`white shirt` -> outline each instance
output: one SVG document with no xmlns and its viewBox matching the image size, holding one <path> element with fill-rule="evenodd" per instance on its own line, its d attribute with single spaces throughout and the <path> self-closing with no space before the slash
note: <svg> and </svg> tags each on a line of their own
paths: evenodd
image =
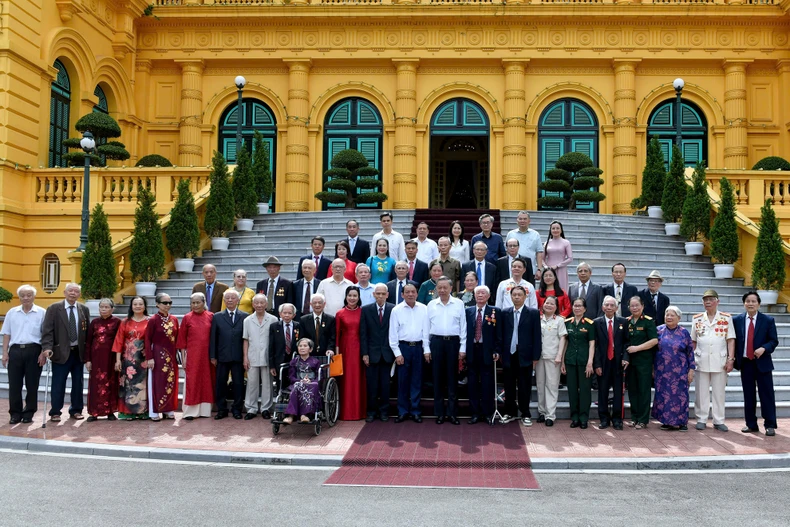
<svg viewBox="0 0 790 527">
<path fill-rule="evenodd" d="M 415 302 L 414 307 L 410 307 L 405 301 L 392 309 L 390 317 L 389 336 L 389 344 L 396 358 L 402 356 L 399 347 L 399 341 L 415 342 L 422 342 L 424 353 L 430 353 L 429 340 L 429 330 L 427 312 L 427 307 L 423 304 L 419 302 Z"/>
<path fill-rule="evenodd" d="M 316 292 L 324 295 L 326 302 L 324 312 L 334 316 L 343 306 L 346 291 L 348 287 L 353 286 L 352 282 L 344 277 L 341 282 L 336 282 L 334 278 L 330 277 L 321 281 Z"/>
<path fill-rule="evenodd" d="M 257 313 L 254 313 L 244 319 L 243 326 L 243 339 L 248 341 L 248 351 L 247 356 L 250 362 L 250 367 L 268 367 L 269 344 L 270 328 L 279 322 L 278 318 L 269 313 L 265 313 L 262 321 L 259 321 Z"/>
<path fill-rule="evenodd" d="M 392 230 L 388 235 L 381 231 L 374 235 L 371 244 L 371 253 L 376 254 L 375 250 L 376 242 L 382 238 L 387 239 L 389 243 L 389 256 L 393 258 L 396 262 L 406 259 L 404 240 L 403 236 L 396 231 Z"/>
<path fill-rule="evenodd" d="M 734 325 L 730 314 L 717 311 L 711 323 L 706 312 L 701 313 L 693 316 L 692 321 L 691 339 L 696 343 L 695 354 L 695 360 L 698 372 L 722 372 L 726 364 L 728 351 L 727 341 L 735 338 Z"/>
<path fill-rule="evenodd" d="M 462 240 L 461 243 L 453 243 L 449 252 L 449 256 L 459 261 L 460 264 L 462 265 L 470 260 L 469 242 L 465 240 Z"/>
<path fill-rule="evenodd" d="M 519 255 L 521 256 L 530 258 L 536 271 L 538 263 L 536 257 L 538 253 L 543 253 L 544 249 L 541 240 L 540 234 L 533 229 L 529 228 L 526 232 L 523 233 L 517 229 L 510 230 L 505 238 L 505 242 L 509 239 L 515 239 L 519 241 Z"/>
<path fill-rule="evenodd" d="M 537 310 L 538 308 L 537 298 L 534 286 L 530 283 L 523 279 L 518 285 L 511 277 L 509 279 L 502 281 L 497 288 L 496 299 L 496 307 L 503 309 L 514 306 L 510 295 L 511 289 L 517 285 L 523 286 L 527 292 L 527 297 L 524 305 Z"/>
<path fill-rule="evenodd" d="M 444 336 L 460 336 L 460 346 L 459 353 L 465 353 L 467 332 L 465 307 L 463 302 L 459 298 L 450 297 L 445 305 L 440 298 L 435 299 L 430 302 L 427 307 L 427 313 L 431 335 Z"/>
<path fill-rule="evenodd" d="M 76 330 L 76 334 L 79 335 L 80 319 L 79 314 L 79 310 L 77 306 L 77 301 L 73 305 L 69 304 L 67 300 L 64 300 L 64 304 L 66 311 L 66 316 L 68 320 L 69 316 L 69 312 L 70 308 L 74 308 L 73 309 L 75 320 Z M 71 346 L 75 346 L 79 343 L 77 341 L 70 342 Z"/>
<path fill-rule="evenodd" d="M 375 298 L 373 294 L 375 289 L 374 285 L 368 283 L 368 286 L 362 286 L 361 284 L 357 284 L 360 290 L 360 305 L 364 307 L 365 306 L 375 302 Z"/>
<path fill-rule="evenodd" d="M 412 241 L 416 242 L 418 246 L 417 259 L 418 259 L 428 264 L 433 260 L 439 258 L 439 252 L 437 243 L 427 237 L 424 241 L 420 241 L 419 238 L 414 238 Z"/>
<path fill-rule="evenodd" d="M 26 314 L 21 305 L 11 308 L 7 313 L 1 329 L 0 330 L 0 335 L 10 335 L 9 345 L 20 344 L 41 344 L 41 330 L 46 310 L 34 304 Z"/>
</svg>

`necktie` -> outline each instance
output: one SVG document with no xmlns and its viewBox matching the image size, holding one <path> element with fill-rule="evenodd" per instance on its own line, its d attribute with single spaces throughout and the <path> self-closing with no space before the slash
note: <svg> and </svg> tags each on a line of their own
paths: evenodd
<svg viewBox="0 0 790 527">
<path fill-rule="evenodd" d="M 315 331 L 316 339 L 315 346 L 318 351 L 319 348 L 320 336 L 321 320 L 319 316 L 315 316 Z"/>
<path fill-rule="evenodd" d="M 267 298 L 270 306 L 270 310 L 274 308 L 274 302 L 273 298 L 274 296 L 275 280 L 270 278 L 269 282 L 269 286 L 267 294 Z"/>
<path fill-rule="evenodd" d="M 285 329 L 285 345 L 287 354 L 291 354 L 291 335 L 290 324 L 286 324 Z"/>
<path fill-rule="evenodd" d="M 614 346 L 613 325 L 613 321 L 609 319 L 608 324 L 608 337 L 607 360 L 614 360 Z"/>
<path fill-rule="evenodd" d="M 477 268 L 476 273 L 477 275 L 478 285 L 483 285 L 482 279 L 482 275 L 481 262 L 477 262 Z"/>
<path fill-rule="evenodd" d="M 621 287 L 619 284 L 616 289 L 616 300 L 618 304 L 621 303 Z"/>
<path fill-rule="evenodd" d="M 353 253 L 355 248 L 356 239 L 354 238 L 349 238 L 349 245 L 350 253 L 354 254 Z"/>
<path fill-rule="evenodd" d="M 653 304 L 656 310 L 657 315 L 658 314 L 657 297 L 657 292 L 656 294 L 652 294 L 652 298 Z"/>
<path fill-rule="evenodd" d="M 229 313 L 231 320 L 231 324 L 234 325 L 235 325 L 235 311 L 231 311 L 233 312 L 229 312 Z"/>
<path fill-rule="evenodd" d="M 747 329 L 746 346 L 746 357 L 750 360 L 754 360 L 755 356 L 754 349 L 754 322 L 753 317 L 749 317 L 749 325 Z"/>
<path fill-rule="evenodd" d="M 409 280 L 413 280 L 414 272 L 414 261 L 409 261 Z"/>
<path fill-rule="evenodd" d="M 314 257 L 314 258 L 316 266 L 316 272 L 318 271 L 319 261 L 320 263 L 320 258 L 317 256 Z"/>
<path fill-rule="evenodd" d="M 69 314 L 68 318 L 69 320 L 68 333 L 69 339 L 71 343 L 78 341 L 77 329 L 77 325 L 76 318 L 74 312 L 74 306 L 69 306 Z"/>
<path fill-rule="evenodd" d="M 379 321 L 381 325 L 383 322 L 383 307 L 380 306 L 378 310 L 379 316 Z"/>
<path fill-rule="evenodd" d="M 583 283 L 581 286 L 580 298 L 586 299 L 586 284 Z"/>
<path fill-rule="evenodd" d="M 310 307 L 311 285 L 311 281 L 305 281 L 305 293 L 303 302 L 302 313 L 305 314 L 310 313 Z"/>
<path fill-rule="evenodd" d="M 399 281 L 398 285 L 397 298 L 397 304 L 401 303 L 403 300 L 402 294 L 403 288 L 404 286 L 403 281 Z"/>
<path fill-rule="evenodd" d="M 475 329 L 475 343 L 482 343 L 482 309 L 478 308 Z"/>
<path fill-rule="evenodd" d="M 209 306 L 209 310 L 211 305 L 212 295 L 213 284 L 206 284 L 206 298 L 207 306 Z"/>
<path fill-rule="evenodd" d="M 510 353 L 513 354 L 516 352 L 518 343 L 518 337 L 519 315 L 519 311 L 514 309 L 514 328 L 510 348 Z"/>
</svg>

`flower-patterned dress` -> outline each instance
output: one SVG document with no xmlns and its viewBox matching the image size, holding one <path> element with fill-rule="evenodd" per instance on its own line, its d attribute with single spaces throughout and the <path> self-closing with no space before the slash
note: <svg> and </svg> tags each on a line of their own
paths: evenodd
<svg viewBox="0 0 790 527">
<path fill-rule="evenodd" d="M 663 425 L 674 426 L 688 425 L 689 396 L 689 387 L 688 376 L 689 370 L 696 369 L 692 339 L 688 331 L 680 325 L 671 330 L 666 325 L 662 325 L 657 328 L 658 338 L 658 350 L 654 359 L 655 375 L 655 396 L 652 413 L 652 417 L 660 421 Z"/>
<path fill-rule="evenodd" d="M 292 386 L 291 396 L 285 413 L 299 417 L 303 415 L 312 414 L 316 412 L 321 402 L 320 389 L 319 385 L 317 381 L 318 373 L 321 363 L 319 359 L 311 356 L 304 360 L 298 355 L 291 360 L 289 370 L 289 376 Z M 310 380 L 306 383 L 301 381 L 306 377 Z"/>
<path fill-rule="evenodd" d="M 117 411 L 118 403 L 118 388 L 119 382 L 118 375 L 115 371 L 115 355 L 112 348 L 121 323 L 120 318 L 112 317 L 105 318 L 96 318 L 90 324 L 86 339 L 86 346 L 85 361 L 91 363 L 91 369 L 89 375 L 87 405 L 88 414 L 97 417 L 107 416 Z"/>
<path fill-rule="evenodd" d="M 121 324 L 116 336 L 112 351 L 121 354 L 121 370 L 120 377 L 118 409 L 120 413 L 119 417 L 123 419 L 138 418 L 148 418 L 148 409 L 147 370 L 141 366 L 145 358 L 144 348 L 145 342 L 145 334 L 149 319 L 147 318 L 139 322 L 127 317 Z"/>
<path fill-rule="evenodd" d="M 178 368 L 176 352 L 176 344 L 179 326 L 175 316 L 169 315 L 165 317 L 158 313 L 150 317 L 145 336 L 145 354 L 147 360 L 154 359 L 154 366 L 152 370 L 152 404 L 153 412 L 158 413 L 174 412 L 177 408 L 178 402 Z"/>
</svg>

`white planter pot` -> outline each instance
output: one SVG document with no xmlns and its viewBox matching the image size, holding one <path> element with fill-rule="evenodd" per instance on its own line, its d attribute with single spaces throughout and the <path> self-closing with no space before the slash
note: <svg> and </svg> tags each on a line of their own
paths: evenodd
<svg viewBox="0 0 790 527">
<path fill-rule="evenodd" d="M 252 231 L 254 220 L 250 219 L 241 218 L 236 220 L 236 227 L 237 231 Z"/>
<path fill-rule="evenodd" d="M 90 314 L 92 317 L 96 317 L 100 316 L 99 311 L 99 304 L 100 300 L 96 299 L 85 300 L 85 304 L 89 309 Z"/>
<path fill-rule="evenodd" d="M 757 290 L 758 293 L 761 299 L 761 303 L 764 305 L 776 305 L 778 298 L 778 290 Z"/>
<path fill-rule="evenodd" d="M 229 238 L 225 237 L 217 237 L 215 238 L 211 238 L 211 243 L 213 251 L 214 250 L 220 251 L 224 251 L 228 250 L 229 242 Z"/>
<path fill-rule="evenodd" d="M 137 296 L 148 297 L 154 297 L 156 294 L 156 290 L 157 286 L 156 282 L 135 282 L 135 288 Z"/>
<path fill-rule="evenodd" d="M 269 204 L 267 203 L 259 203 L 257 204 L 258 208 L 258 213 L 262 215 L 268 213 L 269 209 Z"/>
<path fill-rule="evenodd" d="M 701 242 L 685 242 L 685 249 L 686 255 L 702 255 L 704 247 L 704 244 Z"/>
<path fill-rule="evenodd" d="M 734 272 L 734 264 L 714 264 L 714 270 L 715 278 L 720 279 L 733 278 Z"/>
<path fill-rule="evenodd" d="M 665 223 L 665 231 L 666 235 L 671 236 L 678 236 L 680 232 L 680 223 Z"/>
<path fill-rule="evenodd" d="M 660 206 L 648 206 L 647 209 L 648 217 L 653 218 L 663 218 L 663 214 L 662 210 Z"/>
<path fill-rule="evenodd" d="M 174 260 L 174 264 L 176 272 L 192 272 L 194 267 L 194 259 L 188 258 L 179 258 Z"/>
</svg>

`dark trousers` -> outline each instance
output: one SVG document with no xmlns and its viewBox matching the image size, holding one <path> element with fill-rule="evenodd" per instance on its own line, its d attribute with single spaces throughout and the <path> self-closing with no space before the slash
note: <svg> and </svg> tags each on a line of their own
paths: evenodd
<svg viewBox="0 0 790 527">
<path fill-rule="evenodd" d="M 620 366 L 613 360 L 606 360 L 602 367 L 602 371 L 603 375 L 598 376 L 598 413 L 601 423 L 611 423 L 621 424 L 623 417 L 622 413 L 623 405 L 623 374 Z M 611 413 L 609 412 L 608 399 L 610 388 L 614 393 L 612 409 Z"/>
<path fill-rule="evenodd" d="M 218 413 L 227 413 L 227 388 L 228 376 L 230 373 L 232 386 L 233 400 L 231 410 L 234 414 L 243 413 L 244 407 L 244 371 L 243 362 L 239 361 L 234 361 L 230 362 L 218 362 L 216 368 L 217 381 L 216 384 L 216 401 Z"/>
<path fill-rule="evenodd" d="M 370 363 L 366 371 L 367 399 L 367 414 L 373 416 L 379 413 L 383 416 L 388 415 L 389 403 L 389 394 L 391 363 L 387 363 L 382 359 L 375 363 Z"/>
<path fill-rule="evenodd" d="M 532 386 L 532 373 L 533 369 L 531 361 L 522 367 L 519 362 L 518 352 L 510 355 L 510 366 L 507 368 L 503 368 L 504 378 L 505 398 L 504 413 L 511 416 L 518 416 L 519 408 L 523 417 L 531 417 L 530 407 Z"/>
<path fill-rule="evenodd" d="M 52 382 L 51 393 L 52 407 L 49 413 L 50 416 L 61 415 L 64 403 L 66 386 L 68 376 L 71 375 L 70 407 L 68 411 L 70 415 L 78 414 L 82 412 L 84 407 L 83 398 L 83 364 L 80 359 L 78 349 L 75 348 L 71 350 L 68 360 L 63 364 L 59 364 L 52 362 Z"/>
<path fill-rule="evenodd" d="M 410 346 L 402 341 L 399 345 L 400 351 L 404 359 L 404 365 L 397 366 L 398 380 L 398 415 L 401 416 L 408 414 L 415 416 L 421 416 L 420 406 L 422 385 L 422 367 L 424 358 L 421 345 Z"/>
<path fill-rule="evenodd" d="M 41 345 L 26 344 L 24 348 L 17 345 L 11 345 L 8 354 L 9 359 L 7 367 L 9 388 L 9 412 L 12 418 L 32 418 L 37 409 L 37 393 L 42 369 L 38 364 L 38 358 L 41 352 Z M 26 395 L 23 408 L 22 390 L 23 382 L 26 389 Z"/>
<path fill-rule="evenodd" d="M 591 405 L 591 378 L 586 376 L 586 363 L 582 365 L 566 363 L 566 369 L 567 387 L 571 418 L 572 422 L 588 423 L 589 417 L 589 413 Z"/>
<path fill-rule="evenodd" d="M 457 417 L 457 389 L 460 341 L 457 337 L 448 339 L 441 336 L 431 336 L 430 343 L 434 397 L 434 412 L 437 417 Z M 447 400 L 447 404 L 445 408 L 445 395 Z"/>
<path fill-rule="evenodd" d="M 653 353 L 647 350 L 631 354 L 629 365 L 627 369 L 628 393 L 631 406 L 631 420 L 637 423 L 647 424 L 650 418 L 651 396 L 651 390 L 653 378 Z"/>
<path fill-rule="evenodd" d="M 756 413 L 756 391 L 760 395 L 761 412 L 765 428 L 777 428 L 775 395 L 772 376 L 772 372 L 762 372 L 757 368 L 756 361 L 744 358 L 741 363 L 741 379 L 744 396 L 744 410 L 746 425 L 750 428 L 754 429 L 758 428 Z"/>
<path fill-rule="evenodd" d="M 484 362 L 483 355 L 485 353 L 484 344 L 473 344 L 472 353 L 467 355 L 467 386 L 469 394 L 469 399 L 472 415 L 483 416 L 487 417 L 493 414 L 494 410 L 494 402 L 493 365 L 486 366 Z"/>
</svg>

